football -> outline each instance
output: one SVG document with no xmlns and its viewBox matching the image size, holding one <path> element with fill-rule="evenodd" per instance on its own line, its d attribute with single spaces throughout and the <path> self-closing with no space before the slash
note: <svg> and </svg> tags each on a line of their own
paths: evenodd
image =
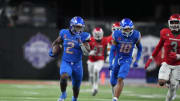
<svg viewBox="0 0 180 101">
<path fill-rule="evenodd" d="M 53 53 L 55 54 L 59 54 L 61 49 L 59 45 L 55 45 L 54 47 L 53 45 Z"/>
</svg>

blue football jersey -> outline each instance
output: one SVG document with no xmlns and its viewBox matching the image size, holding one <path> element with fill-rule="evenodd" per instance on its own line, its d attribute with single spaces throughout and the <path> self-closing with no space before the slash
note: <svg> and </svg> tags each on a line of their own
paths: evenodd
<svg viewBox="0 0 180 101">
<path fill-rule="evenodd" d="M 130 58 L 132 57 L 133 48 L 134 48 L 136 43 L 139 39 L 141 36 L 139 31 L 135 30 L 133 30 L 132 34 L 127 37 L 128 36 L 122 35 L 124 34 L 120 31 L 122 30 L 118 30 L 114 31 L 114 32 L 112 36 L 113 38 L 117 43 L 116 54 L 117 52 L 116 58 L 121 58 L 125 57 Z"/>
<path fill-rule="evenodd" d="M 81 60 L 82 60 L 82 53 L 83 55 L 81 48 L 80 48 L 78 39 L 77 35 L 71 34 L 70 30 L 68 29 L 62 29 L 59 34 L 61 38 L 63 41 L 63 45 L 64 49 L 62 59 L 69 62 L 77 62 Z M 80 38 L 82 42 L 85 42 L 89 40 L 90 38 L 90 34 L 86 32 L 82 32 L 80 35 Z"/>
</svg>

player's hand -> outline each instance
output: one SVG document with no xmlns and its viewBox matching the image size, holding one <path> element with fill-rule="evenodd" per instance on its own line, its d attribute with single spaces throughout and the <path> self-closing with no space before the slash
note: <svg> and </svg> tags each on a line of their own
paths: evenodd
<svg viewBox="0 0 180 101">
<path fill-rule="evenodd" d="M 136 60 L 133 64 L 133 68 L 137 68 L 138 66 L 138 62 Z"/>
<path fill-rule="evenodd" d="M 109 70 L 112 70 L 113 68 L 113 66 L 111 64 L 109 67 Z"/>
<path fill-rule="evenodd" d="M 152 58 L 148 59 L 148 60 L 145 65 L 145 69 L 147 69 L 147 68 L 150 64 L 152 62 Z"/>
<path fill-rule="evenodd" d="M 169 57 L 171 59 L 177 59 L 177 57 L 176 52 L 170 52 Z"/>
<path fill-rule="evenodd" d="M 50 48 L 49 52 L 49 56 L 54 57 L 54 55 L 52 51 L 52 48 Z"/>
</svg>

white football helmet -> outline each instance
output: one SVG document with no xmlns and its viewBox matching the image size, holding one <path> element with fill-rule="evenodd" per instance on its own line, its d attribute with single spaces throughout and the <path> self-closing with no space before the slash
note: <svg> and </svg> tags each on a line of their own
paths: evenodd
<svg viewBox="0 0 180 101">
<path fill-rule="evenodd" d="M 114 32 L 116 30 L 120 30 L 121 29 L 120 22 L 116 22 L 112 24 L 112 32 Z"/>
<path fill-rule="evenodd" d="M 179 31 L 180 29 L 180 14 L 175 14 L 171 15 L 168 21 L 169 28 L 173 31 Z"/>
<path fill-rule="evenodd" d="M 102 29 L 103 28 L 97 27 L 95 28 L 94 28 L 92 33 L 94 38 L 97 40 L 101 40 L 103 37 L 104 33 Z"/>
</svg>

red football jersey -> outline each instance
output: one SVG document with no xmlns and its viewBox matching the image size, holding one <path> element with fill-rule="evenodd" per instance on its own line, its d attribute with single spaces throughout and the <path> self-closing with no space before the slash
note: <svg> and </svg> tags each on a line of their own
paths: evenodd
<svg viewBox="0 0 180 101">
<path fill-rule="evenodd" d="M 90 47 L 91 50 L 95 50 L 96 52 L 94 56 L 89 56 L 89 60 L 92 62 L 94 62 L 98 60 L 104 60 L 104 52 L 108 42 L 107 38 L 109 37 L 103 37 L 100 42 L 97 42 L 92 36 L 89 43 Z"/>
<path fill-rule="evenodd" d="M 165 28 L 161 30 L 160 33 L 160 40 L 158 44 L 153 52 L 152 56 L 155 57 L 157 56 L 160 51 L 161 51 L 162 47 L 164 47 L 164 55 L 163 62 L 165 62 L 170 65 L 180 65 L 180 60 L 174 60 L 170 58 L 169 57 L 169 53 L 172 52 L 177 52 L 175 53 L 180 54 L 180 35 L 174 36 L 169 28 Z"/>
<path fill-rule="evenodd" d="M 112 35 L 111 33 L 111 35 L 107 37 L 108 43 L 110 43 L 111 46 L 112 44 L 112 39 L 113 41 Z"/>
</svg>

